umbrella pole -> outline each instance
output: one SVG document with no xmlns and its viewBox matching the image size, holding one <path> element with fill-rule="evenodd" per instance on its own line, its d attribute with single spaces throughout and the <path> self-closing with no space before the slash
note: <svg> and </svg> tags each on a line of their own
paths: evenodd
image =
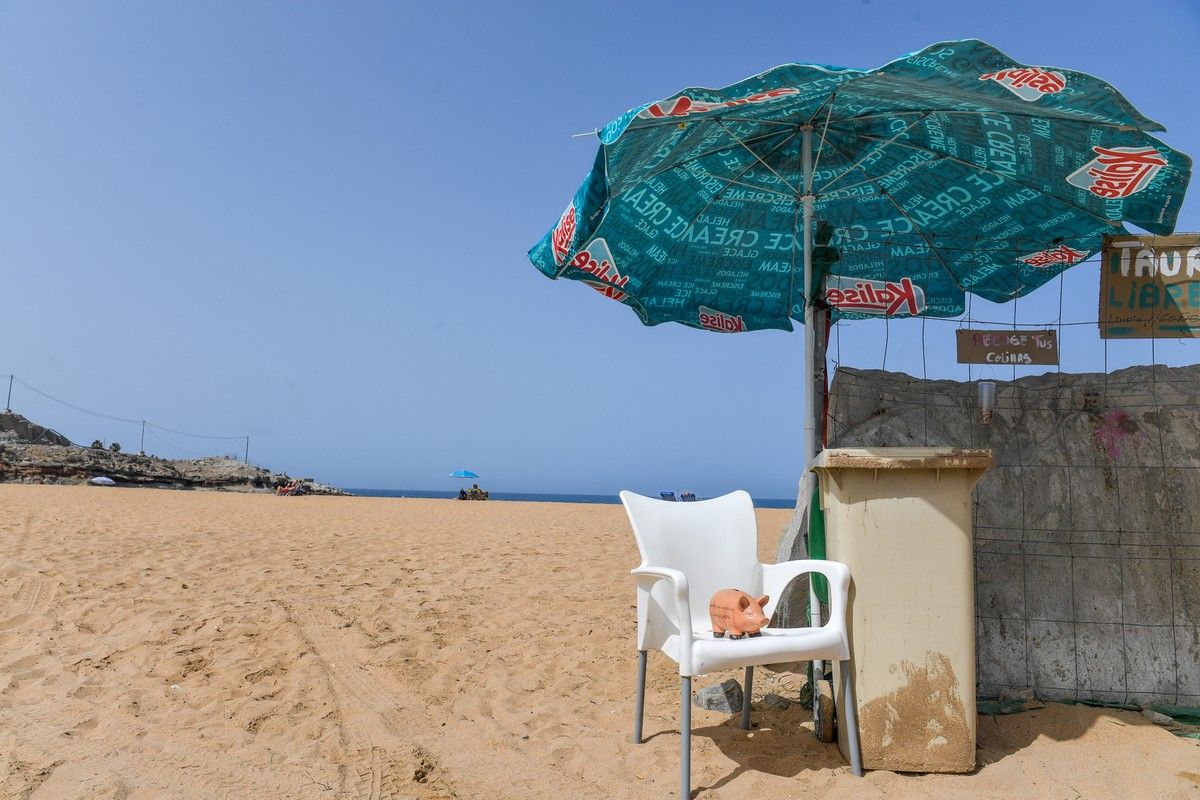
<svg viewBox="0 0 1200 800">
<path fill-rule="evenodd" d="M 812 301 L 812 218 L 813 214 L 812 177 L 812 125 L 806 125 L 803 129 L 802 151 L 803 165 L 803 254 L 804 340 L 805 355 L 804 372 L 804 395 L 805 405 L 804 428 L 804 469 L 807 476 L 809 466 L 816 453 L 815 428 L 815 391 L 814 376 L 815 332 L 813 326 L 814 309 Z"/>
<path fill-rule="evenodd" d="M 804 452 L 805 500 L 809 505 L 805 518 L 809 520 L 809 534 L 812 528 L 812 490 L 814 478 L 809 468 L 817 454 L 816 343 L 816 319 L 812 283 L 812 193 L 812 125 L 806 125 L 801 129 L 804 135 L 801 154 L 804 173 L 804 194 L 800 198 L 804 205 Z M 809 572 L 809 625 L 821 628 L 821 601 L 817 594 L 813 575 Z M 810 679 L 812 688 L 812 712 L 817 713 L 817 699 L 821 694 L 816 689 L 816 681 L 824 679 L 824 660 L 813 660 Z M 815 557 L 811 549 L 812 542 L 809 536 L 809 558 Z M 824 552 L 815 554 L 824 559 Z"/>
<path fill-rule="evenodd" d="M 814 198 L 812 193 L 813 171 L 812 142 L 813 124 L 802 126 L 803 212 L 803 261 L 804 337 L 805 354 L 804 361 L 804 484 L 807 488 L 803 496 L 809 504 L 806 516 L 811 530 L 813 512 L 812 501 L 812 474 L 808 469 L 817 453 L 816 432 L 816 410 L 815 371 L 816 339 L 814 319 L 812 260 L 813 244 L 813 212 Z M 822 625 L 820 605 L 813 579 L 810 572 L 809 589 L 810 624 L 813 628 Z M 816 707 L 815 681 L 824 678 L 824 661 L 813 660 L 813 684 L 814 712 Z M 810 549 L 809 556 L 814 557 Z"/>
</svg>

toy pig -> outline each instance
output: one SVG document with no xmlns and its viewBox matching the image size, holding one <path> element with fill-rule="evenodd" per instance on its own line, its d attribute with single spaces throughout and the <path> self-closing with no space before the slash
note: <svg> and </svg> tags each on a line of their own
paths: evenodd
<svg viewBox="0 0 1200 800">
<path fill-rule="evenodd" d="M 716 592 L 713 596 L 709 607 L 714 637 L 723 638 L 728 631 L 730 639 L 740 639 L 746 636 L 756 637 L 761 635 L 760 631 L 769 624 L 769 620 L 762 612 L 770 597 L 765 595 L 755 599 L 745 592 L 737 589 L 724 589 Z"/>
</svg>

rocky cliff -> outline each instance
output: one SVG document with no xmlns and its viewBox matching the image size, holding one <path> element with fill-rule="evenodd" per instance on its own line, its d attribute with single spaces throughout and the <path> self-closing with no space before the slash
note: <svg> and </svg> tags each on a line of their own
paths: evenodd
<svg viewBox="0 0 1200 800">
<path fill-rule="evenodd" d="M 239 491 L 271 491 L 294 481 L 290 476 L 223 457 L 172 460 L 151 456 L 75 446 L 64 436 L 34 423 L 15 412 L 0 413 L 0 482 L 79 484 L 96 477 L 109 477 L 118 485 L 189 489 L 215 489 Z M 306 480 L 313 494 L 347 494 L 334 487 Z"/>
</svg>

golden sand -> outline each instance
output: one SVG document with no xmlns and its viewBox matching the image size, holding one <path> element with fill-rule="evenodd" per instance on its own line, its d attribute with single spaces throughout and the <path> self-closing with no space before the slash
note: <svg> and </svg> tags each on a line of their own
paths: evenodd
<svg viewBox="0 0 1200 800">
<path fill-rule="evenodd" d="M 666 657 L 650 655 L 644 745 L 630 743 L 635 670 L 633 581 L 636 549 L 620 506 L 273 496 L 74 487 L 0 486 L 0 798 L 545 798 L 661 798 L 675 796 L 678 776 L 678 676 Z M 731 715 L 694 710 L 693 788 L 703 798 L 1134 798 L 1199 796 L 1200 745 L 1168 734 L 1135 713 L 1052 705 L 1040 711 L 979 721 L 979 770 L 973 775 L 851 775 L 837 748 L 816 742 L 805 708 L 767 709 L 762 694 L 796 692 L 800 677 L 763 671 L 755 686 L 754 731 L 742 732 Z M 760 510 L 761 555 L 769 560 L 790 511 Z M 738 675 L 724 672 L 696 679 L 698 689 Z"/>
</svg>

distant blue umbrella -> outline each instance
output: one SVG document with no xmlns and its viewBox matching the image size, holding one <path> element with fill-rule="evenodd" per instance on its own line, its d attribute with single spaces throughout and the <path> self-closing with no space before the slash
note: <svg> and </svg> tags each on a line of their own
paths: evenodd
<svg viewBox="0 0 1200 800">
<path fill-rule="evenodd" d="M 477 479 L 480 475 L 468 470 L 458 470 L 453 472 L 449 473 L 449 477 L 460 479 L 460 493 L 465 487 L 461 481 L 465 479 Z"/>
</svg>

